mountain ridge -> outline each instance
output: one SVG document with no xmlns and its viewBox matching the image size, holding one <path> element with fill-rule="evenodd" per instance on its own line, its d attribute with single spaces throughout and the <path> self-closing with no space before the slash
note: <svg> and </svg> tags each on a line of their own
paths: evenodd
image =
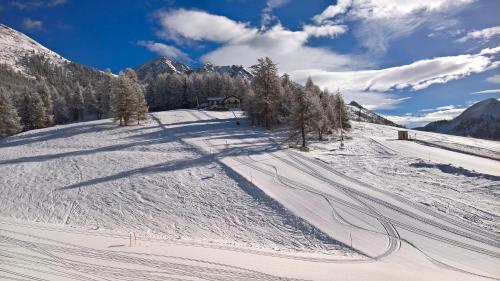
<svg viewBox="0 0 500 281">
<path fill-rule="evenodd" d="M 354 121 L 358 121 L 371 123 L 390 126 L 403 128 L 403 126 L 397 124 L 383 117 L 372 111 L 365 108 L 355 101 L 351 101 L 350 103 L 346 105 L 350 119 Z"/>
<path fill-rule="evenodd" d="M 488 139 L 500 139 L 500 101 L 494 98 L 490 98 L 473 104 L 458 116 L 451 120 L 441 120 L 430 123 L 423 127 L 415 128 L 417 130 L 435 132 L 454 135 L 465 136 L 469 136 Z"/>
<path fill-rule="evenodd" d="M 170 59 L 164 56 L 159 56 L 133 68 L 136 72 L 138 76 L 142 81 L 149 82 L 155 79 L 162 74 L 184 74 L 189 75 L 195 73 L 204 73 L 213 72 L 222 74 L 226 74 L 233 78 L 241 78 L 249 81 L 254 77 L 250 70 L 241 65 L 237 65 L 217 66 L 210 63 L 207 63 L 197 68 L 192 68 L 185 64 Z"/>
<path fill-rule="evenodd" d="M 23 33 L 7 26 L 3 24 L 0 24 L 0 63 L 7 65 L 14 69 L 14 71 L 19 71 L 29 76 L 29 72 L 24 61 L 28 56 L 41 55 L 50 60 L 50 62 L 58 65 L 62 65 L 70 62 L 70 61 L 53 51 L 49 49 L 30 37 Z"/>
</svg>

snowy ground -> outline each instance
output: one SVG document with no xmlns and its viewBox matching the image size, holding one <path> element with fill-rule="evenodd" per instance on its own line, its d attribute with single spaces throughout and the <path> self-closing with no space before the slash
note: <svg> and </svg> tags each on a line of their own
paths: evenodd
<svg viewBox="0 0 500 281">
<path fill-rule="evenodd" d="M 0 276 L 12 278 L 35 276 L 45 269 L 46 279 L 107 280 L 163 280 L 167 278 L 183 280 L 273 280 L 279 277 L 324 280 L 472 280 L 500 278 L 500 254 L 498 193 L 500 189 L 496 160 L 469 155 L 500 151 L 498 143 L 424 133 L 417 132 L 419 139 L 444 143 L 450 148 L 468 150 L 466 165 L 461 157 L 430 162 L 425 156 L 427 145 L 403 143 L 392 148 L 396 128 L 356 122 L 343 151 L 338 149 L 338 141 L 315 143 L 311 152 L 303 153 L 288 149 L 265 131 L 243 124 L 237 127 L 231 112 L 204 112 L 180 110 L 152 114 L 151 122 L 139 127 L 118 128 L 107 121 L 81 123 L 25 133 L 0 142 L 0 215 L 0 244 L 2 248 Z M 493 172 L 487 175 L 488 165 L 480 172 L 458 167 L 474 164 L 470 159 L 493 161 Z M 140 245 L 128 248 L 128 233 L 131 229 L 138 233 Z M 418 145 L 424 154 L 410 156 L 406 154 L 407 145 Z"/>
<path fill-rule="evenodd" d="M 133 230 L 145 235 L 179 239 L 217 241 L 221 243 L 288 251 L 321 251 L 327 253 L 340 248 L 333 239 L 326 237 L 309 225 L 288 214 L 284 209 L 259 194 L 257 189 L 237 176 L 234 172 L 216 162 L 213 155 L 200 153 L 199 149 L 188 144 L 185 139 L 205 135 L 203 124 L 197 124 L 195 116 L 189 111 L 157 113 L 150 122 L 138 127 L 119 128 L 108 121 L 88 122 L 29 132 L 10 138 L 0 144 L 0 196 L 5 199 L 0 206 L 1 215 L 32 221 L 84 226 L 93 229 L 111 229 L 128 233 Z"/>
<path fill-rule="evenodd" d="M 348 134 L 345 143 L 345 149 L 341 150 L 338 140 L 331 142 L 315 143 L 310 155 L 330 164 L 335 170 L 379 188 L 398 194 L 413 201 L 430 207 L 437 211 L 459 218 L 466 222 L 500 233 L 500 171 L 500 162 L 487 158 L 478 157 L 470 154 L 473 150 L 475 154 L 490 152 L 489 157 L 500 153 L 500 142 L 415 131 L 410 132 L 412 138 L 415 133 L 421 142 L 396 141 L 398 129 L 381 125 L 353 122 L 353 130 Z M 450 147 L 452 151 L 422 144 L 438 143 L 443 147 Z M 457 153 L 462 150 L 467 153 Z"/>
</svg>

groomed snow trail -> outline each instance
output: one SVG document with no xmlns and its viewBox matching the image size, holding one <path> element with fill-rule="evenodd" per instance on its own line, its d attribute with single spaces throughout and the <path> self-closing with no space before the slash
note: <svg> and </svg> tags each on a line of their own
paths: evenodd
<svg viewBox="0 0 500 281">
<path fill-rule="evenodd" d="M 266 193 L 297 215 L 311 223 L 327 234 L 373 259 L 383 263 L 398 265 L 411 260 L 409 267 L 415 266 L 415 260 L 424 257 L 429 266 L 439 267 L 446 270 L 463 273 L 470 278 L 475 277 L 496 279 L 500 277 L 499 271 L 500 253 L 500 237 L 497 232 L 475 226 L 393 193 L 378 188 L 367 183 L 338 172 L 329 165 L 308 155 L 284 148 L 270 140 L 267 134 L 256 129 L 251 134 L 233 124 L 227 123 L 228 128 L 225 135 L 208 136 L 202 140 L 196 140 L 200 144 L 205 143 L 212 152 L 217 154 L 221 161 L 254 183 Z M 222 120 L 206 116 L 201 120 L 207 120 L 207 125 L 220 130 Z M 471 156 L 478 161 L 483 160 L 475 156 Z M 494 162 L 498 167 L 498 161 L 487 159 Z"/>
<path fill-rule="evenodd" d="M 153 114 L 151 121 L 143 125 L 120 128 L 108 120 L 73 124 L 29 132 L 0 141 L 0 215 L 31 221 L 64 224 L 95 229 L 120 231 L 126 233 L 133 230 L 144 236 L 216 242 L 228 245 L 270 249 L 281 251 L 322 253 L 335 255 L 351 252 L 309 225 L 289 215 L 287 211 L 255 193 L 258 189 L 246 182 L 229 169 L 216 162 L 213 155 L 203 153 L 183 140 L 195 136 L 202 135 L 207 132 L 187 110 Z"/>
<path fill-rule="evenodd" d="M 300 153 L 283 147 L 264 131 L 244 123 L 238 127 L 231 112 L 206 112 L 180 110 L 152 114 L 152 122 L 142 128 L 114 128 L 110 124 L 69 125 L 69 132 L 80 131 L 82 142 L 64 140 L 68 132 L 45 134 L 35 131 L 0 144 L 2 196 L 9 195 L 13 202 L 3 202 L 2 216 L 81 226 L 73 227 L 0 218 L 0 278 L 15 280 L 278 280 L 286 278 L 321 280 L 481 280 L 500 279 L 500 242 L 497 225 L 484 223 L 473 224 L 452 214 L 442 212 L 417 200 L 419 191 L 398 186 L 404 176 L 395 181 L 388 175 L 378 174 L 378 179 L 369 176 L 350 174 L 333 163 L 337 162 L 360 174 L 366 166 L 363 161 L 373 161 L 371 167 L 382 167 L 381 163 L 401 160 L 399 154 L 369 138 L 354 136 L 345 151 L 318 149 L 308 153 Z M 413 168 L 413 159 L 400 166 L 407 174 L 419 170 L 417 179 L 442 176 L 433 168 L 422 168 L 423 162 Z M 491 198 L 498 190 L 498 178 L 484 178 L 480 176 L 470 178 L 470 183 L 497 184 L 490 193 L 477 193 L 478 199 Z M 129 248 L 127 230 L 133 230 L 131 221 L 141 226 L 138 245 Z M 445 195 L 437 191 L 425 197 L 442 200 Z M 192 164 L 198 162 L 199 174 L 192 175 Z M 61 171 L 43 177 L 49 167 Z M 498 210 L 489 210 L 492 218 L 498 218 Z M 148 234 L 149 232 L 164 233 L 165 238 Z M 357 150 L 361 152 L 350 156 L 339 155 Z M 460 175 L 447 176 L 446 180 L 456 180 Z M 369 149 L 374 149 L 378 158 L 373 159 Z M 378 180 L 387 180 L 386 187 L 380 185 Z M 368 129 L 390 131 L 367 125 Z M 185 188 L 197 196 L 191 198 Z M 163 193 L 158 191 L 172 189 L 176 190 Z M 214 179 L 211 184 L 204 183 L 208 179 Z M 47 182 L 55 185 L 47 189 Z M 16 208 L 14 204 L 26 204 Z"/>
</svg>

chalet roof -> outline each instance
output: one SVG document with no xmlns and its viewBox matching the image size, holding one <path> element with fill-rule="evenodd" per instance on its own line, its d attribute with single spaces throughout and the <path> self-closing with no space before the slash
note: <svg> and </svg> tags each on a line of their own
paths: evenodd
<svg viewBox="0 0 500 281">
<path fill-rule="evenodd" d="M 225 99 L 226 97 L 221 96 L 219 97 L 208 97 L 208 101 L 221 101 Z"/>
</svg>

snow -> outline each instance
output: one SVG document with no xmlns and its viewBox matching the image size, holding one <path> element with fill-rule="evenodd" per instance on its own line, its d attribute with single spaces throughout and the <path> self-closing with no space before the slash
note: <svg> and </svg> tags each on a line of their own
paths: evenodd
<svg viewBox="0 0 500 281">
<path fill-rule="evenodd" d="M 37 54 L 43 55 L 50 60 L 50 62 L 60 65 L 70 61 L 62 57 L 58 54 L 48 49 L 24 34 L 8 27 L 0 23 L 0 63 L 8 65 L 17 71 L 26 72 L 21 60 L 26 56 Z"/>
<path fill-rule="evenodd" d="M 39 276 L 46 279 L 91 278 L 95 280 L 163 280 L 171 277 L 186 280 L 274 280 L 280 278 L 324 280 L 477 280 L 500 278 L 499 177 L 480 167 L 485 158 L 498 168 L 498 161 L 477 156 L 488 151 L 500 152 L 497 142 L 417 132 L 418 139 L 451 147 L 455 156 L 449 156 L 443 149 L 417 143 L 393 141 L 397 128 L 353 121 L 353 129 L 348 135 L 342 151 L 337 140 L 313 143 L 309 154 L 288 149 L 279 136 L 243 123 L 237 126 L 232 112 L 213 112 L 177 110 L 152 114 L 151 120 L 142 126 L 119 128 L 108 120 L 79 123 L 23 133 L 0 142 L 0 226 L 2 278 Z M 139 238 L 138 245 L 128 248 L 128 231 L 135 231 Z M 425 156 L 437 150 L 446 158 L 431 159 Z M 463 148 L 467 153 L 457 158 L 454 153 Z M 406 150 L 416 148 L 418 153 L 407 155 Z"/>
<path fill-rule="evenodd" d="M 335 253 L 342 250 L 333 239 L 322 237 L 320 232 L 315 233 L 312 228 L 289 216 L 287 212 L 266 198 L 258 197 L 254 187 L 237 177 L 227 168 L 217 163 L 212 155 L 201 154 L 196 147 L 190 145 L 183 139 L 204 134 L 203 124 L 198 124 L 190 111 L 174 111 L 155 114 L 150 123 L 137 127 L 119 128 L 108 120 L 79 123 L 23 133 L 6 139 L 0 145 L 0 193 L 3 198 L 12 198 L 0 206 L 1 215 L 32 221 L 84 226 L 94 229 L 102 229 L 126 232 L 133 229 L 144 235 L 179 239 L 217 241 L 224 244 L 234 244 L 286 251 L 326 252 Z M 309 228 L 310 232 L 304 232 L 302 228 Z"/>
</svg>

